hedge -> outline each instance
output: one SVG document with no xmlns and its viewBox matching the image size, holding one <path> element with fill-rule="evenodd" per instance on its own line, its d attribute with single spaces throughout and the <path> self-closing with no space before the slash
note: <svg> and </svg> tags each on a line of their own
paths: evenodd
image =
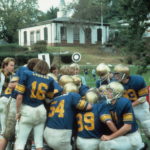
<svg viewBox="0 0 150 150">
<path fill-rule="evenodd" d="M 9 52 L 7 53 L 21 52 L 26 51 L 29 49 L 26 47 L 20 46 L 17 44 L 3 44 L 5 45 L 0 45 L 0 53 L 4 53 Z"/>
</svg>

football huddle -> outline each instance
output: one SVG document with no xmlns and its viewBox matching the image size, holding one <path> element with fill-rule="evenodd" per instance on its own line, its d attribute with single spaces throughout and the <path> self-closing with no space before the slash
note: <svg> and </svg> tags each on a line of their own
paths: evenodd
<svg viewBox="0 0 150 150">
<path fill-rule="evenodd" d="M 95 87 L 90 87 L 86 85 L 85 77 L 80 74 L 80 66 L 76 63 L 61 66 L 59 70 L 56 65 L 53 65 L 49 68 L 48 64 L 43 60 L 36 58 L 29 59 L 26 65 L 19 67 L 14 72 L 15 60 L 9 57 L 3 60 L 0 72 L 0 150 L 34 150 L 32 149 L 41 150 L 47 149 L 52 150 L 148 150 L 148 145 L 143 140 L 141 136 L 143 134 L 150 140 L 150 106 L 146 98 L 148 94 L 148 89 L 143 77 L 139 75 L 131 75 L 129 67 L 123 64 L 118 64 L 114 66 L 113 71 L 106 63 L 101 63 L 95 67 L 98 78 L 95 83 Z"/>
</svg>

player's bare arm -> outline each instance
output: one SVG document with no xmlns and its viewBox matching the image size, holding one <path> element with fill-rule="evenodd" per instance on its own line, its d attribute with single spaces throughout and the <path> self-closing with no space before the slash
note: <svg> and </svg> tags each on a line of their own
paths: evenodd
<svg viewBox="0 0 150 150">
<path fill-rule="evenodd" d="M 103 135 L 101 138 L 102 141 L 106 141 L 111 140 L 118 137 L 123 135 L 127 133 L 131 130 L 131 124 L 124 124 L 124 126 L 122 126 L 119 130 L 114 133 L 110 135 Z"/>
<path fill-rule="evenodd" d="M 114 123 L 110 120 L 109 119 L 106 123 L 109 128 L 113 133 L 117 131 L 117 129 Z"/>
</svg>

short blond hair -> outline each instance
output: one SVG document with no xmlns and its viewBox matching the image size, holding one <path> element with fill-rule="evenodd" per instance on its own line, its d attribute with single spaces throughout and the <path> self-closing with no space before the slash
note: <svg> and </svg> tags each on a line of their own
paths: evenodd
<svg viewBox="0 0 150 150">
<path fill-rule="evenodd" d="M 73 69 L 78 69 L 79 71 L 80 67 L 78 64 L 74 63 L 70 65 L 70 68 Z"/>
</svg>

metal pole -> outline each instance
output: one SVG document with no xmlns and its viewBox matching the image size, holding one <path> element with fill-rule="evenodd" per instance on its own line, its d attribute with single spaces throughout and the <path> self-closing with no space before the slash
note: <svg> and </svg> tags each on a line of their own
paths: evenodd
<svg viewBox="0 0 150 150">
<path fill-rule="evenodd" d="M 101 44 L 103 44 L 103 15 L 102 4 L 102 0 L 101 1 Z"/>
</svg>

